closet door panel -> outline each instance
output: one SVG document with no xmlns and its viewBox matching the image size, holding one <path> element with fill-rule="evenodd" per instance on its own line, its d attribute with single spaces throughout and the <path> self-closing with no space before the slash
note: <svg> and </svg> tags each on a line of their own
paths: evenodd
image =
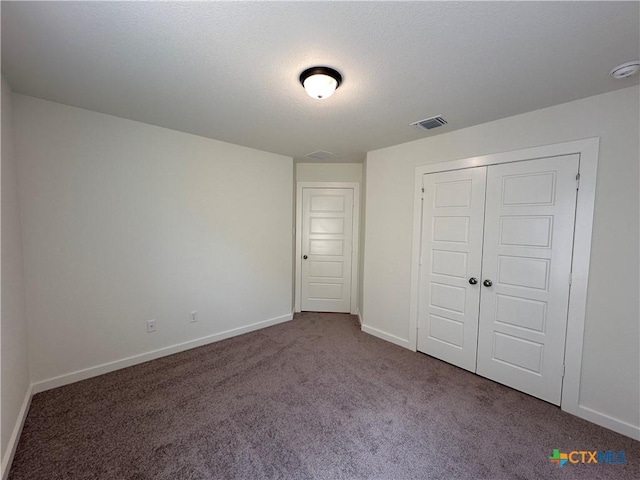
<svg viewBox="0 0 640 480">
<path fill-rule="evenodd" d="M 424 175 L 423 219 L 418 337 L 418 350 L 468 370 L 475 371 L 477 346 L 478 312 L 480 289 L 479 281 L 481 264 L 486 172 L 486 166 L 457 171 Z M 468 282 L 471 277 L 479 280 L 475 285 Z"/>
<path fill-rule="evenodd" d="M 576 198 L 576 176 L 579 164 L 579 155 L 566 156 L 503 164 L 488 167 L 482 268 L 483 278 L 480 307 L 478 343 L 477 373 L 552 403 L 560 405 L 564 355 Z"/>
</svg>

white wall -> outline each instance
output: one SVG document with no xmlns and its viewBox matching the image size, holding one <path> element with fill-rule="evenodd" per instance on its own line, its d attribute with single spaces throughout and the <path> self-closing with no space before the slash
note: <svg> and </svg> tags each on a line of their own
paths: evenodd
<svg viewBox="0 0 640 480">
<path fill-rule="evenodd" d="M 27 327 L 25 307 L 24 281 L 18 197 L 18 178 L 13 146 L 12 109 L 12 96 L 10 88 L 2 77 L 1 104 L 1 258 L 1 325 L 0 329 L 1 349 L 1 451 L 3 472 L 9 463 L 16 438 L 12 436 L 21 425 L 21 409 L 27 405 L 30 382 L 28 364 Z"/>
<path fill-rule="evenodd" d="M 362 164 L 358 163 L 342 164 L 302 163 L 296 163 L 296 181 L 301 182 L 345 182 L 362 183 L 363 171 Z"/>
<path fill-rule="evenodd" d="M 601 138 L 594 219 L 580 396 L 579 405 L 637 429 L 640 424 L 640 317 L 638 300 L 639 284 L 639 195 L 640 93 L 637 86 L 613 92 L 367 153 L 367 180 L 364 291 L 364 322 L 366 326 L 402 341 L 408 341 L 414 172 L 416 166 L 597 136 Z"/>
<path fill-rule="evenodd" d="M 28 97 L 14 94 L 15 142 L 18 157 L 31 373 L 33 383 L 163 348 L 230 331 L 241 332 L 260 322 L 287 320 L 291 314 L 293 162 L 290 158 Z M 146 320 L 157 319 L 157 332 L 146 333 Z M 189 311 L 199 311 L 199 323 L 189 323 Z M 124 363 L 91 371 L 96 374 Z M 49 387 L 62 382 L 44 383 Z"/>
<path fill-rule="evenodd" d="M 361 200 L 360 225 L 359 266 L 359 292 L 360 292 L 358 304 L 358 310 L 360 317 L 360 322 L 362 322 L 362 317 L 364 297 L 364 279 L 365 257 L 366 220 L 366 194 L 367 186 L 366 182 L 367 168 L 366 158 L 362 166 Z"/>
</svg>

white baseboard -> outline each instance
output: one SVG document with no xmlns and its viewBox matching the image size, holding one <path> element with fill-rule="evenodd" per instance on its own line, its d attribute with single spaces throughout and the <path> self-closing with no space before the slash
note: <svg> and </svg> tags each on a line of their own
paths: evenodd
<svg viewBox="0 0 640 480">
<path fill-rule="evenodd" d="M 114 361 L 36 382 L 32 384 L 34 394 L 97 376 L 131 366 L 205 345 L 281 323 L 292 320 L 293 313 L 288 314 L 230 330 L 181 343 Z"/>
<path fill-rule="evenodd" d="M 358 310 L 356 314 L 357 315 L 359 324 L 362 327 L 364 323 L 362 317 L 361 313 Z"/>
<path fill-rule="evenodd" d="M 361 326 L 361 330 L 366 333 L 377 337 L 400 346 L 409 349 L 411 349 L 409 345 L 409 341 L 375 328 L 364 325 Z"/>
<path fill-rule="evenodd" d="M 33 393 L 32 385 L 29 385 L 28 387 L 13 430 L 10 437 L 6 450 L 2 459 L 1 468 L 1 476 L 2 480 L 7 480 L 9 472 L 17 447 L 20 437 L 29 409 Z"/>
<path fill-rule="evenodd" d="M 591 422 L 614 431 L 631 438 L 640 441 L 640 427 L 610 416 L 579 404 L 577 410 L 567 412 Z"/>
</svg>

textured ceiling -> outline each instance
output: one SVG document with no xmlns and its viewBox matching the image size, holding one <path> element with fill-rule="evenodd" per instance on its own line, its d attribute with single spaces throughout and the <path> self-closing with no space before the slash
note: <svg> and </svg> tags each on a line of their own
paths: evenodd
<svg viewBox="0 0 640 480">
<path fill-rule="evenodd" d="M 360 162 L 367 151 L 638 84 L 638 76 L 620 81 L 607 75 L 613 65 L 640 58 L 640 11 L 638 2 L 216 2 L 205 3 L 171 2 L 2 2 L 2 72 L 16 92 L 302 159 L 309 152 L 325 150 L 339 154 L 333 161 Z M 331 98 L 321 101 L 310 99 L 298 83 L 299 72 L 318 63 L 334 67 L 343 73 L 344 83 Z M 438 114 L 444 115 L 449 124 L 429 133 L 410 128 L 408 123 Z"/>
</svg>

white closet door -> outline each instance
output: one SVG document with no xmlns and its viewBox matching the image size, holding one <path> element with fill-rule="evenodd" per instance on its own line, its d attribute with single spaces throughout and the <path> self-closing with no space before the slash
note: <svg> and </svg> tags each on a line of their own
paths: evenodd
<svg viewBox="0 0 640 480">
<path fill-rule="evenodd" d="M 557 405 L 560 405 L 562 382 L 576 198 L 576 176 L 579 165 L 579 155 L 564 156 L 492 166 L 488 168 L 482 274 L 483 278 L 480 309 L 477 373 L 481 375 Z"/>
<path fill-rule="evenodd" d="M 418 350 L 470 371 L 475 371 L 477 346 L 478 317 L 484 212 L 486 166 L 457 171 L 429 174 L 423 176 L 424 189 L 422 247 L 418 341 Z"/>
</svg>

